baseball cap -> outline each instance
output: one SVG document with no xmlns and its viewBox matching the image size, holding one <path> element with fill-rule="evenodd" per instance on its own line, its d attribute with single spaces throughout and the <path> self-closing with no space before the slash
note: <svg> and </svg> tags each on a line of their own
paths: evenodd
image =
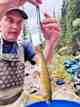
<svg viewBox="0 0 80 107">
<path fill-rule="evenodd" d="M 10 12 L 14 12 L 14 11 L 19 13 L 19 15 L 21 15 L 24 19 L 28 19 L 27 13 L 23 10 L 19 8 L 12 8 L 8 9 L 5 13 L 5 14 L 9 14 Z"/>
</svg>

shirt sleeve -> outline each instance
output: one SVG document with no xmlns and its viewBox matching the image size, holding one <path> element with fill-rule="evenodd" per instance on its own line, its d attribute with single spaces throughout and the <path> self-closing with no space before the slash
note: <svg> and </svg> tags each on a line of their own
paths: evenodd
<svg viewBox="0 0 80 107">
<path fill-rule="evenodd" d="M 23 45 L 24 49 L 24 53 L 25 61 L 27 61 L 27 60 L 31 62 L 31 64 L 35 64 L 35 61 L 33 59 L 35 55 L 35 52 L 32 45 L 31 41 L 24 41 Z"/>
</svg>

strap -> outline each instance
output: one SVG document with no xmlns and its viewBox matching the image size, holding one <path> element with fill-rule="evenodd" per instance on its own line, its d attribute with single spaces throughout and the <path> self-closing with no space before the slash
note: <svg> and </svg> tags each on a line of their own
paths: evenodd
<svg viewBox="0 0 80 107">
<path fill-rule="evenodd" d="M 11 104 L 15 102 L 21 95 L 23 91 L 22 89 L 21 91 L 14 96 L 8 99 L 0 99 L 0 106 Z"/>
<path fill-rule="evenodd" d="M 13 61 L 18 60 L 24 61 L 24 49 L 21 42 L 18 41 L 16 44 L 17 44 L 16 49 L 17 47 L 17 54 L 7 53 L 3 53 L 3 39 L 1 37 L 0 42 L 0 58 L 4 58 L 2 59 L 6 58 L 4 59 Z"/>
</svg>

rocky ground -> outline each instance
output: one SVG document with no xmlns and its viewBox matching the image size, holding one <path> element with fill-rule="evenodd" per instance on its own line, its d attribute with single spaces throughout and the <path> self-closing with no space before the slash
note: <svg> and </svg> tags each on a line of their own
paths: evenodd
<svg viewBox="0 0 80 107">
<path fill-rule="evenodd" d="M 40 88 L 40 80 L 39 75 L 40 77 L 39 70 L 39 66 L 37 65 L 33 66 L 28 63 L 26 65 L 26 70 L 25 83 L 25 87 L 26 93 L 27 91 L 30 95 L 31 96 L 42 96 L 43 92 Z M 52 91 L 52 95 L 53 99 L 60 99 L 75 100 L 80 100 L 80 97 L 75 95 L 74 91 L 72 87 L 71 83 L 65 82 L 65 84 L 63 85 L 58 86 L 60 85 L 56 85 L 54 78 L 54 76 L 51 77 Z M 37 100 L 35 99 L 39 99 L 39 97 L 32 97 L 31 100 L 33 99 Z"/>
<path fill-rule="evenodd" d="M 29 63 L 26 63 L 25 79 L 24 84 L 24 91 L 20 98 L 13 104 L 6 106 L 5 107 L 26 107 L 25 104 L 27 105 L 31 105 L 29 104 L 39 101 L 43 101 L 44 99 L 42 95 L 43 95 L 43 90 L 41 90 L 40 85 L 40 78 L 39 67 L 41 67 L 37 65 L 33 66 Z M 60 99 L 71 100 L 75 101 L 80 102 L 80 97 L 76 95 L 75 96 L 74 89 L 72 88 L 72 84 L 70 82 L 66 81 L 65 80 L 65 84 L 61 85 L 57 85 L 55 82 L 56 79 L 54 75 L 52 75 L 50 81 L 51 79 L 52 93 L 52 99 Z M 4 106 L 0 106 L 0 107 L 4 107 Z"/>
</svg>

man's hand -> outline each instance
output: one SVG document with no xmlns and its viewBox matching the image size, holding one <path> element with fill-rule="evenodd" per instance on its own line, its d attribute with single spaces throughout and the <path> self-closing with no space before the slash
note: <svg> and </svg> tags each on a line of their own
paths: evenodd
<svg viewBox="0 0 80 107">
<path fill-rule="evenodd" d="M 11 3 L 21 5 L 28 1 L 29 2 L 37 6 L 38 5 L 42 3 L 42 0 L 0 0 L 0 4 L 9 3 Z"/>
<path fill-rule="evenodd" d="M 29 2 L 36 6 L 37 6 L 42 3 L 42 0 L 7 0 L 7 3 L 8 1 L 10 5 L 11 1 L 14 6 L 18 6 L 22 5 L 27 2 Z M 6 0 L 5 1 L 6 3 Z"/>
<path fill-rule="evenodd" d="M 58 42 L 60 33 L 60 28 L 58 23 L 55 18 L 51 17 L 46 13 L 44 14 L 45 16 L 45 20 L 44 18 L 43 22 L 41 22 L 42 29 L 44 36 L 47 41 L 47 42 L 44 53 L 47 64 L 48 62 L 49 64 L 52 58 L 52 54 L 53 48 L 54 50 Z"/>
<path fill-rule="evenodd" d="M 59 24 L 55 18 L 51 17 L 46 13 L 44 14 L 45 18 L 41 24 L 43 33 L 46 40 L 58 39 L 59 38 L 60 30 Z"/>
<path fill-rule="evenodd" d="M 42 2 L 42 0 L 0 0 L 0 19 L 4 13 L 7 9 L 12 8 L 18 6 L 20 6 L 27 2 L 29 2 L 36 6 L 39 6 Z"/>
<path fill-rule="evenodd" d="M 26 0 L 36 6 L 40 6 L 38 5 L 42 4 L 42 0 Z"/>
</svg>

